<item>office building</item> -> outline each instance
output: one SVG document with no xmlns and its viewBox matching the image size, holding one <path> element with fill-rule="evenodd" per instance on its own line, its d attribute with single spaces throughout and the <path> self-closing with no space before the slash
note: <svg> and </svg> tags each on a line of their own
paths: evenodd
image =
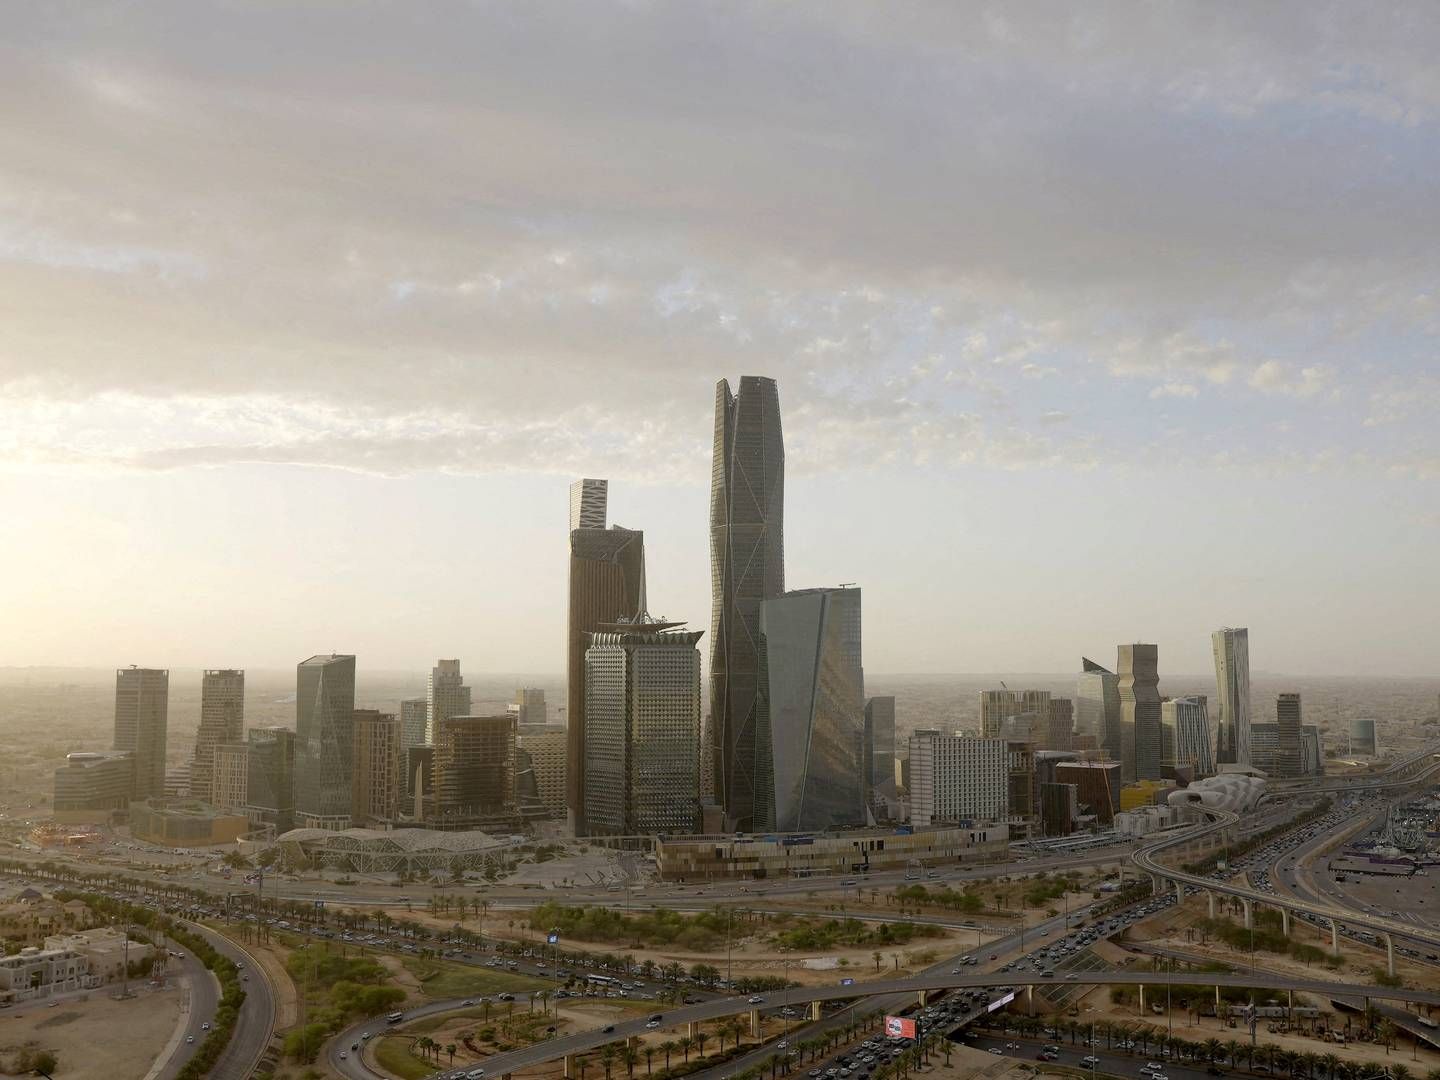
<svg viewBox="0 0 1440 1080">
<path fill-rule="evenodd" d="M 755 747 L 756 774 L 752 788 L 755 829 L 786 831 L 817 830 L 866 824 L 865 780 L 871 763 L 863 758 L 864 704 L 861 628 L 863 599 L 859 588 L 824 588 L 793 591 L 762 602 L 760 615 L 762 691 L 759 706 L 770 744 Z"/>
<path fill-rule="evenodd" d="M 244 742 L 244 671 L 231 669 L 205 670 L 202 676 L 200 721 L 197 731 L 192 765 L 190 790 L 194 797 L 215 803 L 213 758 L 215 747 L 223 744 L 236 745 Z"/>
<path fill-rule="evenodd" d="M 1045 736 L 1038 744 L 1040 749 L 1063 751 L 1072 749 L 1074 721 L 1074 705 L 1072 699 L 1052 697 L 1049 702 L 1048 727 Z"/>
<path fill-rule="evenodd" d="M 585 835 L 585 653 L 589 646 L 589 635 L 603 626 L 636 616 L 645 608 L 645 568 L 643 532 L 615 526 L 607 528 L 607 482 L 603 480 L 581 480 L 571 487 L 569 583 L 566 642 L 567 686 L 567 757 L 566 768 L 567 802 L 571 829 L 576 836 Z"/>
<path fill-rule="evenodd" d="M 1007 822 L 1010 808 L 1010 744 L 1001 739 L 978 739 L 942 734 L 939 730 L 925 729 L 914 732 L 909 739 L 909 784 L 912 827 L 923 828 L 938 824 Z"/>
<path fill-rule="evenodd" d="M 429 676 L 427 686 L 427 743 L 434 743 L 434 735 L 440 721 L 452 716 L 470 715 L 471 711 L 471 689 L 464 684 L 459 659 L 438 659 Z"/>
<path fill-rule="evenodd" d="M 516 756 L 516 723 L 513 715 L 446 717 L 435 732 L 433 772 L 435 791 L 434 808 L 427 817 L 427 825 L 437 828 L 495 828 L 519 820 L 515 786 Z"/>
<path fill-rule="evenodd" d="M 1094 814 L 1098 825 L 1105 826 L 1112 824 L 1115 813 L 1119 810 L 1122 786 L 1122 764 L 1117 761 L 1079 761 L 1059 763 L 1055 768 L 1056 783 L 1075 785 L 1082 813 Z"/>
<path fill-rule="evenodd" d="M 1075 734 L 1082 740 L 1094 740 L 1095 745 L 1106 752 L 1111 760 L 1122 763 L 1124 756 L 1123 730 L 1118 675 L 1087 658 L 1082 658 L 1082 672 L 1078 675 L 1075 702 Z"/>
<path fill-rule="evenodd" d="M 403 699 L 399 704 L 399 716 L 402 734 L 402 745 L 407 751 L 410 747 L 427 745 L 429 704 L 426 697 Z"/>
<path fill-rule="evenodd" d="M 404 781 L 407 803 L 412 800 L 433 798 L 434 790 L 434 747 L 426 745 L 407 747 Z M 417 806 L 413 811 L 414 817 L 421 818 L 426 816 L 422 802 L 411 804 Z"/>
<path fill-rule="evenodd" d="M 1121 704 L 1122 764 L 1126 780 L 1143 779 L 1159 779 L 1161 775 L 1161 701 L 1158 689 L 1158 648 L 1154 644 L 1122 644 L 1118 649 L 1118 684 Z"/>
<path fill-rule="evenodd" d="M 757 827 L 757 794 L 762 801 L 758 814 L 763 817 L 770 793 L 762 789 L 773 772 L 764 758 L 770 743 L 759 654 L 761 604 L 784 593 L 783 501 L 784 449 L 776 382 L 766 377 L 744 376 L 736 396 L 724 379 L 716 387 L 710 518 L 712 601 L 710 672 L 710 706 L 717 740 L 718 798 L 733 829 L 747 832 Z"/>
<path fill-rule="evenodd" d="M 1302 776 L 1320 776 L 1324 774 L 1323 740 L 1317 725 L 1302 725 L 1301 736 Z"/>
<path fill-rule="evenodd" d="M 296 733 L 286 728 L 272 726 L 250 729 L 248 734 L 246 814 L 255 830 L 270 827 L 277 836 L 291 830 L 295 821 L 295 775 L 297 748 Z"/>
<path fill-rule="evenodd" d="M 1029 690 L 1015 691 L 1001 689 L 980 691 L 980 732 L 982 738 L 1018 737 L 1030 740 L 1042 739 L 1050 733 L 1051 693 L 1047 691 Z M 1023 716 L 1025 721 L 1007 726 L 1005 722 Z"/>
<path fill-rule="evenodd" d="M 1215 774 L 1215 763 L 1211 745 L 1207 698 L 1204 694 L 1165 700 L 1161 705 L 1162 749 L 1160 763 L 1173 769 L 1189 770 L 1189 777 L 1196 779 Z"/>
<path fill-rule="evenodd" d="M 1365 718 L 1351 719 L 1349 726 L 1348 753 L 1355 756 L 1375 757 L 1380 755 L 1380 745 L 1378 737 L 1378 720 Z"/>
<path fill-rule="evenodd" d="M 402 795 L 404 753 L 401 723 L 396 715 L 372 709 L 358 709 L 353 712 L 353 747 L 354 761 L 351 818 L 358 825 L 375 825 L 393 822 L 399 813 Z"/>
<path fill-rule="evenodd" d="M 565 728 L 559 725 L 529 724 L 520 723 L 517 734 L 517 768 L 522 777 L 528 772 L 533 789 L 526 788 L 520 802 L 523 810 L 541 809 L 549 816 L 564 817 L 566 812 L 566 780 L 567 734 Z M 527 805 L 527 797 L 534 797 L 535 806 Z"/>
<path fill-rule="evenodd" d="M 187 759 L 180 764 L 166 770 L 161 797 L 168 799 L 186 799 L 191 798 L 191 774 L 192 762 Z"/>
<path fill-rule="evenodd" d="M 893 796 L 896 746 L 895 723 L 895 698 L 891 696 L 875 696 L 867 699 L 865 706 L 865 725 L 867 736 L 870 784 L 872 791 Z"/>
<path fill-rule="evenodd" d="M 153 799 L 143 803 L 132 803 L 129 809 L 130 834 L 135 840 L 174 847 L 197 847 L 233 843 L 252 829 L 246 814 L 224 813 L 200 801 Z"/>
<path fill-rule="evenodd" d="M 639 618 L 632 622 L 613 624 L 592 632 L 585 658 L 586 722 L 584 819 L 588 835 L 647 835 L 694 832 L 700 825 L 699 767 L 701 712 L 700 655 L 696 646 L 704 632 L 680 629 L 684 624 Z"/>
<path fill-rule="evenodd" d="M 249 803 L 248 790 L 249 746 L 243 742 L 219 744 L 212 748 L 211 759 L 212 770 L 211 795 L 207 801 L 219 811 L 234 814 L 245 814 Z"/>
<path fill-rule="evenodd" d="M 516 689 L 513 701 L 507 709 L 516 715 L 518 725 L 522 727 L 545 725 L 547 721 L 547 710 L 544 689 L 535 687 L 524 687 Z"/>
<path fill-rule="evenodd" d="M 163 795 L 165 787 L 168 720 L 168 670 L 131 667 L 116 671 L 116 683 L 113 750 L 130 752 L 134 760 L 134 799 L 139 800 Z"/>
<path fill-rule="evenodd" d="M 67 824 L 101 824 L 109 822 L 113 814 L 128 807 L 135 785 L 133 755 L 128 751 L 67 753 L 65 765 L 54 772 L 52 812 L 56 822 Z"/>
<path fill-rule="evenodd" d="M 1023 835 L 1034 828 L 1038 814 L 1038 798 L 1036 784 L 1036 770 L 1034 744 L 1027 740 L 1006 739 L 1007 753 L 1009 820 L 1012 834 Z"/>
<path fill-rule="evenodd" d="M 1277 723 L 1265 722 L 1252 722 L 1250 728 L 1249 767 L 1256 769 L 1271 777 L 1279 777 L 1279 731 Z"/>
<path fill-rule="evenodd" d="M 1215 750 L 1217 764 L 1251 764 L 1248 754 L 1251 744 L 1250 680 L 1248 646 L 1248 628 L 1223 628 L 1212 633 L 1212 646 L 1217 682 L 1217 728 Z"/>
<path fill-rule="evenodd" d="M 1293 778 L 1302 775 L 1301 731 L 1302 727 L 1302 705 L 1300 692 L 1285 692 L 1278 695 L 1276 712 L 1277 724 L 1276 777 Z"/>
<path fill-rule="evenodd" d="M 340 830 L 349 827 L 353 784 L 353 723 L 356 663 L 354 655 L 317 655 L 297 664 L 297 710 L 294 803 L 295 819 L 298 827 Z"/>
<path fill-rule="evenodd" d="M 1044 783 L 1039 785 L 1040 799 L 1040 817 L 1043 834 L 1048 837 L 1069 835 L 1073 832 L 1075 820 L 1080 816 L 1078 792 L 1078 786 L 1074 784 Z"/>
</svg>

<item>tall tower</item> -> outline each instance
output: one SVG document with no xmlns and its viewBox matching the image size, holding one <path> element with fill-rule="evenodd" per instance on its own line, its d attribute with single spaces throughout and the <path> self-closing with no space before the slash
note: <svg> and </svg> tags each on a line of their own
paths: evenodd
<svg viewBox="0 0 1440 1080">
<path fill-rule="evenodd" d="M 469 715 L 471 707 L 471 689 L 463 683 L 459 659 L 438 659 L 429 676 L 427 687 L 427 735 L 426 742 L 433 745 L 440 721 L 452 716 Z"/>
<path fill-rule="evenodd" d="M 1160 779 L 1162 751 L 1161 701 L 1158 689 L 1158 649 L 1155 644 L 1122 644 L 1118 649 L 1119 686 L 1122 728 L 1122 770 L 1126 783 L 1138 779 Z"/>
<path fill-rule="evenodd" d="M 1124 759 L 1124 750 L 1118 678 L 1114 673 L 1089 659 L 1082 657 L 1082 672 L 1078 675 L 1075 703 L 1075 732 L 1080 735 L 1094 737 L 1097 746 L 1106 751 L 1111 761 L 1121 763 Z"/>
<path fill-rule="evenodd" d="M 1301 693 L 1297 692 L 1284 692 L 1277 695 L 1277 737 L 1276 770 L 1279 777 L 1296 777 L 1302 775 L 1301 739 L 1302 713 Z"/>
<path fill-rule="evenodd" d="M 294 807 L 297 826 L 339 830 L 349 827 L 352 803 L 353 773 L 353 734 L 356 661 L 354 655 L 316 655 L 297 665 L 297 707 Z"/>
<path fill-rule="evenodd" d="M 770 742 L 758 654 L 761 603 L 784 593 L 783 508 L 784 451 L 777 388 L 774 379 L 747 375 L 740 380 L 739 395 L 732 395 L 728 382 L 721 379 L 716 388 L 711 507 L 712 626 L 710 668 L 712 721 L 719 751 L 718 794 L 732 828 L 747 831 L 755 827 L 757 785 L 762 767 L 756 756 Z"/>
<path fill-rule="evenodd" d="M 216 746 L 243 743 L 244 672 L 239 669 L 205 670 L 202 677 L 200 722 L 197 733 L 191 775 L 191 795 L 207 802 L 214 802 L 214 754 Z"/>
<path fill-rule="evenodd" d="M 400 806 L 403 774 L 403 739 L 401 723 L 396 715 L 371 709 L 358 709 L 353 712 L 353 780 L 351 816 L 355 822 L 368 824 L 392 822 Z"/>
<path fill-rule="evenodd" d="M 567 803 L 573 835 L 587 835 L 585 818 L 586 694 L 585 655 L 591 634 L 604 625 L 638 615 L 645 607 L 645 569 L 643 532 L 617 527 L 605 528 L 607 481 L 589 479 L 577 481 L 571 487 L 569 586 L 566 649 L 567 671 L 567 754 L 566 769 Z"/>
<path fill-rule="evenodd" d="M 1248 642 L 1248 628 L 1223 628 L 1212 633 L 1212 644 L 1216 674 L 1218 717 L 1216 745 L 1216 759 L 1219 764 L 1250 764 L 1251 723 Z"/>
<path fill-rule="evenodd" d="M 164 792 L 168 722 L 168 670 L 132 667 L 116 671 L 116 683 L 113 749 L 130 751 L 135 759 L 133 798 L 141 801 L 152 796 L 160 797 Z"/>
</svg>

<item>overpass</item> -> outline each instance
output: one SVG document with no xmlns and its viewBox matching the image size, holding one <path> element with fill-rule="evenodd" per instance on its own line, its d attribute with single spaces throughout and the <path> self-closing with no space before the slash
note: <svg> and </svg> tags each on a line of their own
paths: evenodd
<svg viewBox="0 0 1440 1080">
<path fill-rule="evenodd" d="M 1241 901 L 1246 928 L 1253 927 L 1255 904 L 1280 910 L 1283 931 L 1288 937 L 1291 914 L 1300 914 L 1329 922 L 1332 952 L 1339 952 L 1339 927 L 1361 928 L 1379 937 L 1386 945 L 1387 969 L 1392 977 L 1395 973 L 1394 936 L 1416 940 L 1440 947 L 1440 928 L 1430 930 L 1405 922 L 1356 912 L 1340 905 L 1263 893 L 1245 886 L 1220 881 L 1169 866 L 1158 858 L 1163 853 L 1176 854 L 1200 845 L 1217 834 L 1222 835 L 1239 821 L 1239 815 L 1228 810 L 1195 806 L 1211 820 L 1195 828 L 1161 838 L 1133 852 L 1132 861 L 1142 871 L 1150 875 L 1158 890 L 1160 881 L 1173 882 L 1178 900 L 1182 900 L 1187 886 L 1206 893 L 1214 918 L 1216 894 Z M 1381 790 L 1423 782 L 1440 770 L 1440 748 L 1433 744 L 1400 760 L 1390 770 L 1369 779 L 1345 782 L 1339 778 L 1343 790 Z"/>
<path fill-rule="evenodd" d="M 886 995 L 911 995 L 922 1005 L 928 996 L 941 991 L 1023 985 L 1032 996 L 1035 987 L 1057 986 L 1057 979 L 1037 974 L 975 972 L 962 974 L 926 974 L 903 979 L 869 981 L 848 986 L 800 987 L 767 994 L 759 1004 L 742 997 L 724 998 L 664 1011 L 664 1027 L 673 1028 L 728 1016 L 748 1014 L 752 1032 L 759 1032 L 759 1011 L 794 1006 L 808 1006 L 812 1018 L 818 1018 L 821 1004 L 834 1001 L 852 1001 Z M 1372 998 L 1433 1006 L 1440 1005 L 1440 991 L 1393 987 L 1375 987 L 1300 979 L 1268 973 L 1182 973 L 1107 970 L 1078 972 L 1059 984 L 1138 986 L 1142 1011 L 1147 991 L 1177 986 L 1214 986 L 1218 1002 L 1224 988 L 1269 990 L 1291 996 L 1299 992 L 1329 998 Z M 573 1064 L 575 1056 L 611 1042 L 621 1042 L 646 1033 L 647 1016 L 547 1040 L 530 1046 L 492 1056 L 481 1062 L 490 1080 L 499 1080 L 514 1071 L 562 1059 L 566 1076 L 578 1075 Z M 329 1065 L 350 1080 L 370 1080 L 387 1075 L 373 1071 L 358 1055 L 341 1060 L 337 1055 L 359 1040 L 363 1032 L 382 1033 L 388 1025 L 381 1016 L 349 1026 L 331 1045 Z M 457 1000 L 436 1003 L 406 1012 L 406 1020 L 414 1020 L 458 1009 L 463 1003 Z"/>
</svg>

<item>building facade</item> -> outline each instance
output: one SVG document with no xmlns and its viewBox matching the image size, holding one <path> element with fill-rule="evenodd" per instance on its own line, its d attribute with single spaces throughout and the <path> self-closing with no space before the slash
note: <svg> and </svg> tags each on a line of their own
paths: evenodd
<svg viewBox="0 0 1440 1080">
<path fill-rule="evenodd" d="M 402 700 L 399 704 L 399 717 L 401 726 L 403 747 L 407 750 L 411 747 L 427 745 L 428 719 L 428 700 L 424 696 Z"/>
<path fill-rule="evenodd" d="M 271 827 L 277 836 L 294 828 L 295 793 L 296 733 L 286 728 L 272 726 L 251 729 L 248 734 L 247 751 L 246 815 L 255 829 Z"/>
<path fill-rule="evenodd" d="M 1302 727 L 1302 701 L 1300 692 L 1283 692 L 1278 695 L 1276 708 L 1277 724 L 1276 776 L 1284 778 L 1299 777 L 1302 773 L 1301 731 Z"/>
<path fill-rule="evenodd" d="M 205 670 L 202 676 L 200 722 L 197 729 L 191 774 L 191 795 L 211 802 L 215 801 L 213 761 L 215 747 L 222 744 L 241 744 L 244 740 L 244 671 L 235 669 Z"/>
<path fill-rule="evenodd" d="M 453 716 L 471 715 L 471 687 L 465 686 L 458 659 L 438 659 L 429 676 L 427 686 L 427 743 L 433 743 L 435 732 L 440 721 Z"/>
<path fill-rule="evenodd" d="M 519 726 L 542 726 L 548 723 L 545 693 L 541 687 L 522 687 L 516 689 L 514 699 L 509 710 L 515 713 Z"/>
<path fill-rule="evenodd" d="M 734 395 L 724 379 L 716 387 L 710 518 L 712 606 L 710 669 L 710 704 L 717 744 L 718 798 L 733 829 L 747 832 L 757 826 L 757 793 L 765 814 L 763 786 L 772 770 L 763 758 L 770 744 L 759 655 L 761 604 L 784 593 L 783 505 L 784 501 L 784 446 L 776 382 L 766 377 L 744 376 Z"/>
<path fill-rule="evenodd" d="M 324 829 L 343 829 L 349 826 L 353 783 L 353 720 L 356 664 L 354 655 L 314 655 L 297 666 L 297 709 L 294 808 L 297 826 Z"/>
<path fill-rule="evenodd" d="M 162 845 L 180 847 L 210 846 L 234 842 L 252 829 L 247 815 L 223 813 L 204 803 L 192 800 L 152 800 L 142 803 L 132 803 L 129 809 L 131 835 L 137 840 Z"/>
<path fill-rule="evenodd" d="M 1048 729 L 1045 739 L 1038 745 L 1039 749 L 1067 751 L 1072 748 L 1074 721 L 1074 704 L 1072 699 L 1052 697 L 1049 704 Z"/>
<path fill-rule="evenodd" d="M 1124 740 L 1118 675 L 1087 658 L 1082 658 L 1082 672 L 1078 675 L 1075 702 L 1075 734 L 1082 739 L 1093 739 L 1097 747 L 1105 751 L 1111 760 L 1121 764 L 1124 758 Z"/>
<path fill-rule="evenodd" d="M 1323 741 L 1319 728 L 1315 725 L 1301 725 L 1301 746 L 1302 774 L 1308 776 L 1319 776 L 1324 774 L 1324 764 Z"/>
<path fill-rule="evenodd" d="M 1122 767 L 1119 761 L 1060 762 L 1055 768 L 1056 783 L 1076 785 L 1081 812 L 1093 814 L 1098 824 L 1105 826 L 1112 824 L 1115 813 L 1119 811 L 1122 786 Z"/>
<path fill-rule="evenodd" d="M 396 819 L 401 806 L 404 757 L 402 726 L 397 715 L 370 709 L 354 710 L 354 767 L 351 818 L 358 825 L 390 823 Z"/>
<path fill-rule="evenodd" d="M 876 696 L 867 698 L 865 706 L 865 727 L 867 734 L 867 741 L 871 790 L 893 796 L 896 746 L 895 721 L 895 698 L 891 696 Z"/>
<path fill-rule="evenodd" d="M 616 624 L 591 633 L 586 658 L 586 688 L 585 821 L 588 835 L 647 835 L 695 832 L 700 822 L 699 762 L 701 713 L 700 656 L 696 645 L 704 632 L 675 629 L 681 624 L 639 621 L 629 624 Z"/>
<path fill-rule="evenodd" d="M 760 615 L 763 727 L 768 729 L 770 745 L 757 747 L 753 794 L 754 826 L 758 830 L 800 831 L 860 826 L 866 823 L 866 779 L 872 762 L 864 757 L 864 697 L 862 651 L 862 594 L 859 588 L 831 588 L 794 591 L 762 602 Z"/>
<path fill-rule="evenodd" d="M 1348 735 L 1348 752 L 1352 755 L 1370 757 L 1380 756 L 1380 742 L 1378 738 L 1378 720 L 1364 718 L 1357 718 L 1350 721 Z"/>
<path fill-rule="evenodd" d="M 1042 831 L 1045 836 L 1063 836 L 1072 834 L 1075 821 L 1079 815 L 1078 785 L 1073 784 L 1043 783 L 1039 785 L 1040 799 L 1040 816 Z"/>
<path fill-rule="evenodd" d="M 936 729 L 914 731 L 909 740 L 909 767 L 911 822 L 917 828 L 965 822 L 1007 822 L 1010 810 L 1010 770 L 1009 745 L 1004 739 L 977 739 L 943 734 Z"/>
<path fill-rule="evenodd" d="M 71 824 L 108 822 L 113 814 L 128 807 L 135 785 L 133 755 L 128 751 L 80 752 L 67 754 L 65 766 L 55 771 L 54 778 L 52 812 L 56 822 Z"/>
<path fill-rule="evenodd" d="M 1162 753 L 1161 702 L 1158 686 L 1158 647 L 1152 644 L 1122 644 L 1118 649 L 1118 683 L 1121 709 L 1122 765 L 1126 780 L 1160 778 Z"/>
<path fill-rule="evenodd" d="M 534 797 L 539 807 L 552 816 L 564 816 L 566 812 L 566 782 L 567 736 L 565 727 L 540 724 L 519 724 L 517 735 L 517 767 L 523 772 L 528 768 L 534 787 Z"/>
<path fill-rule="evenodd" d="M 485 716 L 455 716 L 444 718 L 436 732 L 433 768 L 435 796 L 432 812 L 427 816 L 427 823 L 437 828 L 476 828 L 495 827 L 518 818 L 515 784 L 516 758 L 516 723 L 512 714 Z"/>
<path fill-rule="evenodd" d="M 591 633 L 606 625 L 637 616 L 645 608 L 645 565 L 643 532 L 614 526 L 607 528 L 607 481 L 583 480 L 572 484 L 568 602 L 566 640 L 567 689 L 567 758 L 566 767 L 567 805 L 573 834 L 585 836 L 587 829 L 584 819 L 586 735 L 585 700 L 585 657 Z"/>
<path fill-rule="evenodd" d="M 134 799 L 164 795 L 168 725 L 168 670 L 132 667 L 116 670 L 116 682 L 113 748 L 118 751 L 129 751 L 134 759 Z"/>
<path fill-rule="evenodd" d="M 247 743 L 220 743 L 213 747 L 210 757 L 212 768 L 211 796 L 207 801 L 217 809 L 229 813 L 246 814 L 249 803 L 248 791 L 249 747 Z"/>
<path fill-rule="evenodd" d="M 980 691 L 980 729 L 982 738 L 1001 738 L 1020 730 L 1028 732 L 1037 739 L 1049 733 L 1051 710 L 1051 691 L 1001 689 Z M 1024 724 L 1006 726 L 1006 721 L 1026 717 Z M 1047 747 L 1061 750 L 1067 747 Z"/>
<path fill-rule="evenodd" d="M 1223 628 L 1212 633 L 1212 647 L 1217 683 L 1217 729 L 1215 751 L 1217 764 L 1252 764 L 1248 756 L 1251 744 L 1250 680 L 1248 646 L 1248 628 Z"/>
<path fill-rule="evenodd" d="M 1162 765 L 1175 769 L 1190 769 L 1192 778 L 1196 779 L 1215 774 L 1215 762 L 1211 744 L 1207 697 L 1203 694 L 1166 700 L 1161 704 L 1162 748 Z"/>
</svg>

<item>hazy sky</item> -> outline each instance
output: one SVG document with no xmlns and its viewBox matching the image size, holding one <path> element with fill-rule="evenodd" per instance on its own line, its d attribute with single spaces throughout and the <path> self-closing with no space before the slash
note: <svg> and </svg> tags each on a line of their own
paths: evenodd
<svg viewBox="0 0 1440 1080">
<path fill-rule="evenodd" d="M 473 671 L 562 669 L 567 482 L 578 475 L 610 477 L 612 520 L 646 529 L 652 610 L 709 627 L 707 503 L 714 380 L 754 373 L 779 379 L 787 446 L 787 582 L 793 587 L 854 581 L 865 587 L 867 668 L 874 672 L 1074 670 L 1082 653 L 1111 660 L 1118 640 L 1157 640 L 1163 671 L 1205 671 L 1214 626 L 1249 625 L 1255 668 L 1293 673 L 1435 673 L 1440 620 L 1440 5 L 1288 4 L 416 3 L 241 4 L 184 2 L 9 4 L 0 53 L 0 664 L 285 665 L 316 651 L 355 651 L 365 667 L 414 669 L 455 654 Z"/>
</svg>

